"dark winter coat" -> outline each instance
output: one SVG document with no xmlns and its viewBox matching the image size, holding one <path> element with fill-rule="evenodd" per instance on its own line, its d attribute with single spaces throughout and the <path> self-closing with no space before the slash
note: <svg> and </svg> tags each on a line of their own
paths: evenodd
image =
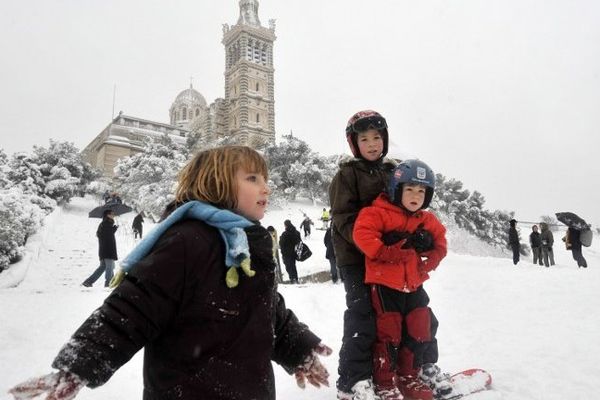
<svg viewBox="0 0 600 400">
<path fill-rule="evenodd" d="M 546 248 L 552 248 L 554 242 L 553 235 L 547 224 L 543 223 L 540 224 L 541 231 L 540 238 L 542 246 Z"/>
<path fill-rule="evenodd" d="M 364 255 L 356 248 L 352 236 L 353 227 L 359 212 L 363 207 L 371 205 L 372 201 L 381 193 L 385 191 L 395 165 L 394 161 L 386 160 L 380 160 L 372 162 L 356 158 L 340 164 L 340 169 L 334 177 L 329 188 L 329 197 L 332 214 L 332 237 L 335 250 L 336 260 L 339 266 L 358 265 L 364 265 Z"/>
<path fill-rule="evenodd" d="M 144 400 L 220 400 L 275 399 L 274 379 L 271 360 L 283 365 L 289 373 L 302 362 L 320 340 L 286 308 L 283 298 L 276 292 L 271 237 L 264 227 L 257 225 L 246 229 L 255 276 L 250 278 L 241 273 L 238 287 L 228 288 L 225 283 L 224 244 L 217 229 L 197 220 L 185 220 L 169 228 L 146 257 L 133 267 L 122 283 L 112 292 L 103 305 L 84 322 L 54 360 L 53 367 L 73 372 L 88 381 L 88 386 L 95 387 L 104 383 L 139 350 L 144 346 Z"/>
<path fill-rule="evenodd" d="M 582 244 L 580 238 L 581 231 L 568 227 L 567 232 L 568 244 L 569 242 L 571 247 L 570 250 L 572 250 L 581 251 L 582 247 Z"/>
<path fill-rule="evenodd" d="M 136 230 L 139 232 L 143 231 L 142 230 L 142 225 L 144 222 L 144 220 L 140 213 L 134 218 L 132 225 L 132 229 Z"/>
<path fill-rule="evenodd" d="M 301 242 L 301 236 L 299 232 L 292 226 L 286 227 L 285 231 L 281 234 L 279 241 L 279 245 L 282 257 L 287 258 L 295 257 L 295 248 L 297 244 Z"/>
<path fill-rule="evenodd" d="M 519 246 L 519 238 L 518 233 L 516 229 L 516 227 L 512 226 L 509 228 L 508 235 L 509 239 L 508 240 L 510 246 Z"/>
<path fill-rule="evenodd" d="M 328 228 L 324 236 L 324 243 L 326 247 L 326 252 L 325 257 L 328 259 L 335 259 L 334 247 L 333 244 L 332 239 L 331 228 Z"/>
<path fill-rule="evenodd" d="M 98 237 L 99 245 L 99 256 L 100 260 L 107 259 L 118 260 L 115 236 L 115 233 L 118 227 L 114 225 L 114 221 L 108 217 L 104 217 L 102 221 L 99 225 L 97 229 L 96 236 Z"/>
<path fill-rule="evenodd" d="M 542 243 L 541 234 L 538 232 L 532 232 L 529 238 L 531 247 L 533 248 L 537 248 L 541 247 Z"/>
</svg>

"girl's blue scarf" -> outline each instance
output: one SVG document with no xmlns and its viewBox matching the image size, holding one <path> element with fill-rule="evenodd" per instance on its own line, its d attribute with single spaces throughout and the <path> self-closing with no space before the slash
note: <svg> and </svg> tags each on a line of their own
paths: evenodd
<svg viewBox="0 0 600 400">
<path fill-rule="evenodd" d="M 249 220 L 231 211 L 215 207 L 205 202 L 197 201 L 190 201 L 180 206 L 164 220 L 155 226 L 153 230 L 145 237 L 139 243 L 120 264 L 121 268 L 111 283 L 111 287 L 117 286 L 131 268 L 147 255 L 166 230 L 179 221 L 187 219 L 195 219 L 200 220 L 218 229 L 225 244 L 225 264 L 228 269 L 226 276 L 226 282 L 229 288 L 237 286 L 239 279 L 236 267 L 241 267 L 247 276 L 253 276 L 256 272 L 250 269 L 250 255 L 247 237 L 244 228 L 254 225 Z"/>
</svg>

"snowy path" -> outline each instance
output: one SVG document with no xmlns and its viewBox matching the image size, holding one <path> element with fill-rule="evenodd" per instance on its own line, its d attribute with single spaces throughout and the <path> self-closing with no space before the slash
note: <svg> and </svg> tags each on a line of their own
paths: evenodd
<svg viewBox="0 0 600 400">
<path fill-rule="evenodd" d="M 542 268 L 524 260 L 515 268 L 509 259 L 450 254 L 426 285 L 431 298 L 431 305 L 439 320 L 440 366 L 446 371 L 456 371 L 472 367 L 485 368 L 492 373 L 494 390 L 470 396 L 468 400 L 562 400 L 593 399 L 600 380 L 597 360 L 600 356 L 600 241 L 595 237 L 594 247 L 583 250 L 590 266 L 587 270 L 576 268 L 570 254 L 556 244 L 556 267 Z M 8 400 L 7 388 L 29 377 L 50 372 L 50 363 L 60 347 L 88 315 L 99 306 L 108 293 L 100 279 L 92 289 L 82 288 L 80 284 L 97 266 L 97 243 L 95 232 L 99 219 L 87 219 L 87 212 L 98 204 L 91 199 L 74 199 L 72 203 L 52 216 L 35 257 L 31 260 L 26 279 L 18 287 L 0 290 L 0 400 Z M 280 287 L 289 307 L 334 349 L 334 355 L 324 360 L 332 376 L 332 387 L 318 391 L 310 388 L 302 392 L 280 367 L 276 367 L 278 399 L 326 400 L 335 398 L 334 382 L 337 377 L 337 354 L 339 350 L 344 306 L 344 293 L 341 285 L 325 284 Z M 140 399 L 142 387 L 142 356 L 141 351 L 114 375 L 106 385 L 94 390 L 84 389 L 77 398 L 85 400 L 107 400 Z M 133 213 L 119 218 L 117 236 L 119 254 L 122 259 L 134 244 L 130 229 Z M 312 272 L 321 265 L 325 268 L 324 249 L 320 244 L 322 232 L 317 231 L 309 241 L 313 254 L 309 263 L 299 264 L 299 271 Z M 270 212 L 264 223 L 280 226 L 285 218 L 301 219 L 287 210 Z"/>
</svg>

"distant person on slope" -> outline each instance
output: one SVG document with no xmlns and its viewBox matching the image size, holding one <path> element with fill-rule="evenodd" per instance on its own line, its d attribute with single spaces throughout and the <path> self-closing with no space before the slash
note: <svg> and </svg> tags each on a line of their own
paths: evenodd
<svg viewBox="0 0 600 400">
<path fill-rule="evenodd" d="M 513 265 L 517 265 L 520 259 L 520 247 L 519 236 L 516 227 L 517 222 L 514 218 L 509 221 L 510 227 L 508 233 L 508 243 L 512 251 L 513 257 Z"/>
<path fill-rule="evenodd" d="M 328 384 L 328 373 L 318 356 L 331 354 L 331 350 L 288 309 L 275 284 L 271 236 L 260 223 L 268 203 L 267 166 L 261 155 L 251 148 L 243 146 L 226 146 L 198 152 L 180 172 L 175 201 L 168 206 L 165 219 L 154 228 L 121 264 L 127 272 L 101 307 L 92 313 L 60 351 L 52 364 L 58 372 L 29 380 L 9 390 L 17 400 L 26 400 L 41 395 L 44 400 L 72 400 L 83 386 L 94 388 L 106 383 L 118 369 L 144 347 L 143 378 L 143 398 L 149 400 L 251 400 L 276 400 L 273 362 L 280 364 L 302 389 L 308 383 L 318 387 Z"/>
<path fill-rule="evenodd" d="M 587 268 L 587 262 L 582 253 L 582 244 L 580 238 L 581 231 L 573 228 L 569 227 L 563 240 L 565 243 L 567 250 L 571 250 L 573 259 L 577 261 L 578 268 Z"/>
<path fill-rule="evenodd" d="M 541 232 L 540 236 L 541 240 L 541 258 L 545 266 L 547 267 L 555 265 L 554 257 L 553 252 L 553 244 L 554 242 L 553 235 L 547 223 L 541 222 L 540 225 Z"/>
<path fill-rule="evenodd" d="M 115 263 L 117 259 L 118 261 L 115 233 L 118 228 L 114 223 L 114 212 L 111 210 L 105 210 L 103 213 L 103 220 L 98 226 L 96 234 L 99 244 L 99 254 L 100 264 L 97 268 L 82 284 L 84 286 L 91 287 L 102 274 L 105 273 L 105 287 L 108 287 L 113 276 Z"/>
<path fill-rule="evenodd" d="M 137 239 L 138 235 L 140 239 L 142 239 L 143 229 L 143 225 L 144 221 L 143 216 L 141 211 L 140 213 L 138 213 L 134 219 L 132 224 L 132 228 L 134 233 L 134 239 Z"/>
<path fill-rule="evenodd" d="M 307 216 L 305 216 L 305 217 L 301 223 L 300 226 L 301 230 L 302 228 L 304 233 L 304 238 L 306 238 L 310 236 L 311 234 L 311 225 L 313 225 L 314 224 L 312 220 Z"/>
<path fill-rule="evenodd" d="M 372 384 L 373 368 L 372 348 L 376 338 L 375 315 L 371 302 L 370 287 L 365 284 L 365 257 L 355 245 L 352 235 L 355 220 L 360 210 L 371 203 L 385 188 L 395 164 L 392 160 L 385 159 L 388 149 L 388 127 L 385 118 L 371 109 L 354 113 L 346 124 L 345 137 L 354 158 L 342 161 L 329 187 L 329 194 L 332 222 L 331 227 L 337 265 L 342 276 L 346 295 L 346 310 L 343 317 L 343 336 L 339 356 L 337 388 L 337 396 L 339 400 L 370 399 L 377 398 Z"/>
<path fill-rule="evenodd" d="M 537 225 L 532 225 L 532 232 L 529 237 L 530 245 L 532 250 L 533 258 L 533 264 L 537 264 L 539 261 L 539 265 L 543 265 L 541 255 L 541 250 L 542 242 L 541 235 L 538 231 Z"/>
<path fill-rule="evenodd" d="M 301 242 L 301 238 L 300 234 L 290 220 L 285 220 L 284 223 L 285 230 L 281 235 L 279 241 L 279 246 L 284 264 L 291 283 L 296 285 L 298 282 L 298 275 L 296 265 L 296 254 L 295 247 Z"/>
<path fill-rule="evenodd" d="M 377 393 L 384 400 L 400 400 L 403 396 L 415 400 L 425 400 L 449 398 L 452 390 L 448 374 L 443 374 L 437 365 L 438 351 L 436 336 L 438 321 L 429 306 L 429 297 L 422 285 L 447 254 L 446 230 L 433 213 L 425 210 L 430 204 L 435 188 L 435 174 L 428 165 L 419 160 L 405 160 L 396 167 L 386 193 L 379 195 L 371 205 L 361 210 L 354 225 L 353 238 L 358 248 L 366 255 L 366 283 L 371 285 L 371 297 L 376 316 L 377 337 L 373 350 L 373 377 Z"/>
</svg>

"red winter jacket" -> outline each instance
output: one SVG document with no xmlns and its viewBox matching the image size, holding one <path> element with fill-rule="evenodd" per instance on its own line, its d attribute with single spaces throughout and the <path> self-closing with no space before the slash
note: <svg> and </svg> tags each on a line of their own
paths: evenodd
<svg viewBox="0 0 600 400">
<path fill-rule="evenodd" d="M 366 255 L 366 283 L 380 284 L 400 291 L 411 292 L 416 290 L 423 282 L 429 278 L 428 272 L 436 268 L 447 253 L 447 244 L 445 236 L 446 229 L 433 214 L 427 211 L 418 211 L 412 214 L 390 203 L 383 194 L 376 198 L 372 205 L 361 210 L 355 223 L 353 233 L 353 239 L 356 245 Z M 418 254 L 413 249 L 404 252 L 403 257 L 390 261 L 388 256 L 385 261 L 377 257 L 387 250 L 381 239 L 383 233 L 395 230 L 402 232 L 414 233 L 420 224 L 433 236 L 435 249 Z"/>
</svg>

